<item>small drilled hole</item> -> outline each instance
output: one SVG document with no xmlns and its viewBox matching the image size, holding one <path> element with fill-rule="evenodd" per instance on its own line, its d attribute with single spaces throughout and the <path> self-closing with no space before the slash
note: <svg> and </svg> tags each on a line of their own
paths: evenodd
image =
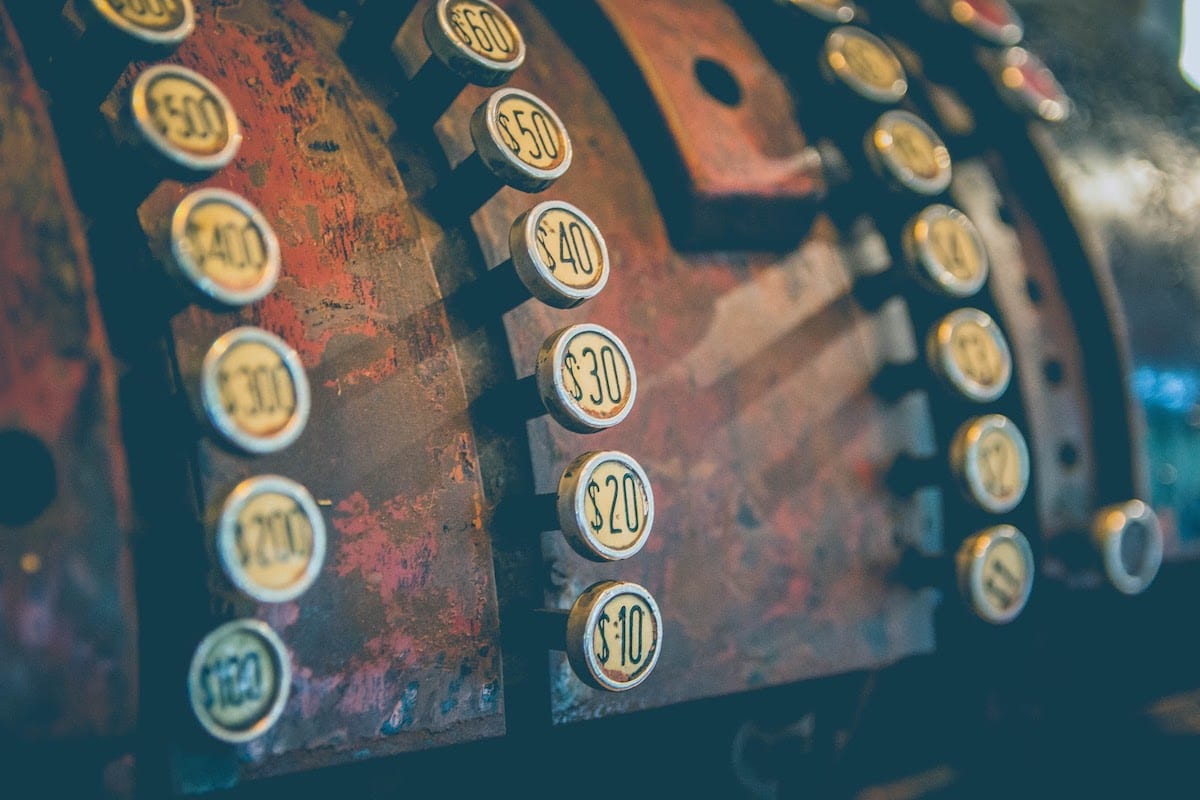
<svg viewBox="0 0 1200 800">
<path fill-rule="evenodd" d="M 1036 280 L 1030 278 L 1026 280 L 1026 291 L 1029 298 L 1034 304 L 1040 303 L 1042 299 L 1042 291 L 1040 285 Z"/>
<path fill-rule="evenodd" d="M 1066 468 L 1072 468 L 1078 463 L 1078 453 L 1077 448 L 1071 443 L 1067 442 L 1060 445 L 1058 457 L 1060 464 Z"/>
<path fill-rule="evenodd" d="M 695 62 L 694 71 L 697 80 L 707 93 L 719 102 L 730 107 L 736 107 L 742 101 L 742 91 L 735 77 L 726 67 L 718 62 L 704 58 L 700 58 Z"/>
<path fill-rule="evenodd" d="M 1059 385 L 1063 382 L 1064 376 L 1064 369 L 1061 363 L 1055 359 L 1048 359 L 1043 366 L 1044 376 L 1048 383 L 1055 386 Z"/>
<path fill-rule="evenodd" d="M 4 464 L 9 477 L 0 484 L 0 524 L 11 526 L 24 525 L 34 520 L 45 511 L 54 500 L 57 489 L 57 477 L 53 459 L 48 449 L 39 439 L 23 431 L 7 430 L 0 432 L 0 464 Z"/>
</svg>

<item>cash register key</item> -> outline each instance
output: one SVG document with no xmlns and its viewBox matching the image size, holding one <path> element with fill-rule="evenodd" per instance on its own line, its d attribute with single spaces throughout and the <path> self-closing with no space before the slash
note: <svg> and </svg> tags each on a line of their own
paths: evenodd
<svg viewBox="0 0 1200 800">
<path fill-rule="evenodd" d="M 574 205 L 561 201 L 549 201 L 537 205 L 520 216 L 511 227 L 509 239 L 512 264 L 520 280 L 535 298 L 553 307 L 562 308 L 574 307 L 599 294 L 606 286 L 609 276 L 609 257 L 604 238 L 590 218 Z"/>
<path fill-rule="evenodd" d="M 1005 624 L 1015 619 L 1025 608 L 1032 588 L 1035 570 L 1034 558 L 1028 540 L 1018 529 L 1010 525 L 1000 525 L 978 532 L 964 541 L 957 553 L 956 570 L 960 592 L 971 610 L 980 618 L 992 624 Z"/>
<path fill-rule="evenodd" d="M 926 352 L 929 366 L 951 390 L 970 400 L 981 403 L 994 401 L 1004 394 L 1010 384 L 1012 373 L 1012 357 L 1004 335 L 990 315 L 976 308 L 961 308 L 949 313 L 936 324 L 928 336 Z"/>
<path fill-rule="evenodd" d="M 891 104 L 899 102 L 907 92 L 908 86 L 906 72 L 894 52 L 883 40 L 863 29 L 852 26 L 842 26 L 831 31 L 826 38 L 820 63 L 822 72 L 829 82 L 842 84 L 858 95 L 874 103 Z"/>
<path fill-rule="evenodd" d="M 298 354 L 279 337 L 255 327 L 241 327 L 223 334 L 210 348 L 202 363 L 200 397 L 205 417 L 212 428 L 227 444 L 252 455 L 281 451 L 297 439 L 306 425 L 311 403 L 309 384 Z"/>
<path fill-rule="evenodd" d="M 857 14 L 857 6 L 850 0 L 775 0 L 781 5 L 797 9 L 811 15 L 824 22 L 845 24 L 851 22 Z"/>
<path fill-rule="evenodd" d="M 521 32 L 504 11 L 489 0 L 436 0 L 422 17 L 422 33 L 431 54 L 417 69 L 394 109 L 396 115 L 414 126 L 430 125 L 440 117 L 468 84 L 492 87 L 504 84 L 524 62 L 526 50 Z M 398 39 L 393 48 L 404 45 L 403 39 Z"/>
<path fill-rule="evenodd" d="M 1039 57 L 1020 47 L 1013 47 L 1006 50 L 996 62 L 996 83 L 1003 98 L 1015 109 L 1047 122 L 1056 123 L 1064 121 L 1070 114 L 1071 102 L 1052 72 Z"/>
<path fill-rule="evenodd" d="M 251 477 L 239 484 L 224 502 L 216 524 L 216 550 L 222 569 L 232 584 L 250 598 L 266 603 L 279 603 L 293 600 L 307 590 L 320 573 L 326 552 L 326 529 L 317 504 L 304 486 L 285 477 L 273 475 Z"/>
<path fill-rule="evenodd" d="M 523 36 L 511 19 L 501 8 L 488 0 L 438 0 L 429 9 L 423 20 L 423 33 L 432 53 L 440 63 L 468 83 L 483 86 L 497 86 L 505 83 L 524 62 L 526 51 Z"/>
<path fill-rule="evenodd" d="M 538 192 L 548 187 L 566 172 L 572 160 L 572 146 L 564 124 L 558 116 L 542 101 L 531 93 L 519 89 L 506 88 L 497 91 L 475 111 L 470 122 L 470 132 L 478 154 L 486 167 L 500 182 L 528 193 Z"/>
<path fill-rule="evenodd" d="M 289 656 L 283 643 L 275 632 L 263 622 L 252 619 L 241 619 L 226 623 L 215 629 L 200 642 L 192 658 L 188 679 L 188 689 L 191 706 L 196 718 L 204 729 L 215 738 L 231 743 L 244 743 L 259 737 L 273 726 L 282 714 L 290 692 L 291 672 Z"/>
<path fill-rule="evenodd" d="M 179 46 L 195 29 L 195 14 L 192 0 L 83 0 L 85 10 L 89 10 L 114 29 L 144 44 L 168 49 Z"/>
<path fill-rule="evenodd" d="M 1014 422 L 1003 415 L 993 414 L 968 420 L 959 429 L 951 442 L 950 453 L 951 468 L 966 498 L 986 511 L 997 514 L 1009 512 L 1015 508 L 1025 496 L 1030 481 L 1030 458 L 1025 438 Z"/>
<path fill-rule="evenodd" d="M 558 484 L 557 505 L 559 525 L 569 545 L 583 557 L 596 562 L 625 560 L 639 553 L 650 536 L 654 520 L 654 499 L 649 479 L 639 463 L 628 455 L 617 451 L 587 452 L 578 457 L 564 471 Z"/>
<path fill-rule="evenodd" d="M 211 172 L 228 165 L 238 152 L 242 139 L 239 123 L 231 105 L 223 93 L 210 81 L 192 70 L 172 64 L 160 64 L 148 68 L 139 75 L 132 88 L 130 106 L 134 127 L 141 137 L 153 150 L 173 164 L 192 172 Z"/>
<path fill-rule="evenodd" d="M 575 324 L 559 330 L 545 341 L 536 359 L 535 382 L 541 402 L 552 417 L 567 429 L 582 433 L 596 432 L 618 425 L 632 411 L 637 389 L 636 375 L 631 356 L 623 343 L 610 330 L 595 324 Z"/>
<path fill-rule="evenodd" d="M 1164 545 L 1163 531 L 1157 516 L 1147 503 L 1136 499 L 1102 508 L 1095 514 L 1091 528 L 1091 538 L 1100 555 L 1106 577 L 1117 590 L 1126 595 L 1140 594 L 1154 581 L 1162 562 Z"/>
<path fill-rule="evenodd" d="M 280 271 L 280 247 L 272 228 L 259 210 L 238 194 L 223 189 L 204 188 L 187 195 L 174 211 L 170 228 L 170 256 L 167 260 L 168 273 L 201 302 L 227 308 L 236 308 L 260 300 L 273 290 Z"/>
<path fill-rule="evenodd" d="M 512 88 L 503 88 L 493 93 L 472 115 L 469 127 L 475 150 L 457 165 L 450 176 L 431 192 L 430 203 L 439 212 L 454 215 L 473 213 L 505 185 L 527 193 L 535 193 L 546 189 L 567 171 L 572 161 L 572 144 L 561 119 L 541 100 L 529 92 Z"/>
<path fill-rule="evenodd" d="M 930 15 L 959 25 L 985 44 L 996 46 L 1010 46 L 1018 44 L 1024 36 L 1024 28 L 1022 20 L 1010 3 L 1005 0 L 921 0 L 923 6 Z"/>
<path fill-rule="evenodd" d="M 935 195 L 947 190 L 951 180 L 951 158 L 945 145 L 933 129 L 921 118 L 905 110 L 891 110 L 882 114 L 868 133 L 865 144 L 868 159 L 878 174 L 893 185 L 924 195 Z"/>
<path fill-rule="evenodd" d="M 986 282 L 989 270 L 989 261 L 982 237 L 967 215 L 955 208 L 940 203 L 926 208 L 907 224 L 903 235 L 902 244 L 906 263 L 917 280 L 928 289 L 956 298 L 967 298 L 977 293 Z"/>
<path fill-rule="evenodd" d="M 662 643 L 662 618 L 657 604 L 649 591 L 634 582 L 604 581 L 591 586 L 577 598 L 567 617 L 566 650 L 569 662 L 577 676 L 587 685 L 603 690 L 616 692 L 629 690 L 641 684 L 649 677 L 657 662 Z"/>
</svg>

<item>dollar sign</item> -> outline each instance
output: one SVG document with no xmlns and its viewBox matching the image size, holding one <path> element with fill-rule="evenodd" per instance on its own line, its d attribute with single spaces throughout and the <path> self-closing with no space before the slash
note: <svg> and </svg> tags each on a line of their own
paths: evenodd
<svg viewBox="0 0 1200 800">
<path fill-rule="evenodd" d="M 578 360 L 573 353 L 568 352 L 564 360 L 564 372 L 570 379 L 573 385 L 569 390 L 574 400 L 581 401 L 583 397 L 584 392 L 578 380 L 575 375 L 575 369 Z"/>
<path fill-rule="evenodd" d="M 595 481 L 590 481 L 587 488 L 588 497 L 592 504 L 593 510 L 593 519 L 589 523 L 591 527 L 595 532 L 599 532 L 603 527 L 604 523 L 603 516 L 597 501 L 600 487 Z"/>
<path fill-rule="evenodd" d="M 206 663 L 202 668 L 200 674 L 200 684 L 202 692 L 202 704 L 205 709 L 209 709 L 213 706 L 215 699 L 210 689 L 211 669 Z"/>
<path fill-rule="evenodd" d="M 602 648 L 601 652 L 597 653 L 598 658 L 601 664 L 606 664 L 610 656 L 610 651 L 605 632 L 605 625 L 610 619 L 607 614 L 601 614 L 598 623 L 598 627 L 600 635 Z"/>
<path fill-rule="evenodd" d="M 538 226 L 536 236 L 539 250 L 541 251 L 542 257 L 548 268 L 553 273 L 557 264 L 549 248 L 546 243 L 547 231 L 540 225 Z"/>
<path fill-rule="evenodd" d="M 519 143 L 508 127 L 509 123 L 509 119 L 507 115 L 503 114 L 499 114 L 497 118 L 498 123 L 502 136 L 507 147 L 515 154 L 519 155 L 521 148 Z"/>
</svg>

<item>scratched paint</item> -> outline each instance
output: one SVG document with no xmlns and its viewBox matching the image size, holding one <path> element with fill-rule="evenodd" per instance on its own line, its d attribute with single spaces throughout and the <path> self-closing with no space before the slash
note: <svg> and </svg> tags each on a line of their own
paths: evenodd
<svg viewBox="0 0 1200 800">
<path fill-rule="evenodd" d="M 412 210 L 384 140 L 392 125 L 380 107 L 368 100 L 334 53 L 336 27 L 295 2 L 198 3 L 197 30 L 174 59 L 208 76 L 227 94 L 245 130 L 245 142 L 233 165 L 203 183 L 240 192 L 260 208 L 280 238 L 283 270 L 276 291 L 253 307 L 228 316 L 190 308 L 173 321 L 174 348 L 185 382 L 194 381 L 200 358 L 216 335 L 240 323 L 259 325 L 283 337 L 300 353 L 314 391 L 309 427 L 296 444 L 278 456 L 240 459 L 202 441 L 197 465 L 206 505 L 244 474 L 273 471 L 303 482 L 324 505 L 331 539 L 322 575 L 286 612 L 262 605 L 256 614 L 275 625 L 290 650 L 294 669 L 293 694 L 278 725 L 253 744 L 238 747 L 241 780 L 499 734 L 504 730 L 496 592 L 471 428 L 459 368 L 434 276 Z M 138 210 L 144 227 L 152 232 L 188 188 L 167 182 Z"/>
<path fill-rule="evenodd" d="M 883 403 L 870 394 L 869 380 L 898 345 L 913 338 L 904 314 L 868 314 L 848 297 L 851 280 L 830 227 L 821 224 L 799 250 L 781 255 L 676 253 L 627 137 L 583 69 L 527 3 L 512 6 L 533 58 L 511 82 L 544 98 L 564 119 L 576 148 L 572 169 L 538 200 L 560 198 L 583 207 L 605 235 L 614 263 L 610 284 L 596 300 L 566 312 L 527 302 L 506 316 L 506 329 L 518 374 L 528 374 L 544 337 L 562 325 L 585 321 L 603 324 L 624 339 L 632 354 L 640 382 L 637 406 L 622 425 L 600 434 L 580 437 L 542 419 L 529 426 L 538 491 L 550 491 L 564 466 L 585 449 L 612 448 L 627 451 L 645 466 L 655 489 L 656 527 L 646 548 L 631 560 L 601 566 L 583 561 L 558 537 L 544 538 L 549 607 L 567 608 L 582 589 L 600 579 L 633 580 L 651 589 L 664 614 L 664 648 L 654 674 L 636 690 L 612 696 L 583 686 L 558 653 L 550 655 L 552 716 L 557 723 L 599 717 L 877 666 L 932 649 L 932 596 L 892 583 L 887 575 L 901 556 L 896 534 L 913 512 L 907 501 L 889 494 L 879 477 L 898 451 L 927 435 L 929 419 Z M 510 221 L 532 202 L 529 197 L 505 190 L 473 222 L 489 262 L 502 260 Z M 446 133 L 460 149 L 465 130 L 447 121 Z M 638 136 L 637 119 L 623 118 L 630 136 Z M 747 189 L 765 175 L 745 175 Z M 754 73 L 755 64 L 740 64 L 739 73 Z"/>
</svg>

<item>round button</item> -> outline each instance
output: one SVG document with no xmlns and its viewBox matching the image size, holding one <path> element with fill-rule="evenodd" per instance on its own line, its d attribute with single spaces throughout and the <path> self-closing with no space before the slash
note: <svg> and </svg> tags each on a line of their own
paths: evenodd
<svg viewBox="0 0 1200 800">
<path fill-rule="evenodd" d="M 253 599 L 268 603 L 286 602 L 299 596 L 313 583 L 322 568 L 326 546 L 326 532 L 323 519 L 310 493 L 300 484 L 281 476 L 265 475 L 250 478 L 240 483 L 225 501 L 216 528 L 217 551 L 223 570 L 233 585 Z"/>
<path fill-rule="evenodd" d="M 202 365 L 201 396 L 204 411 L 213 428 L 230 444 L 249 453 L 260 454 L 279 451 L 296 440 L 306 424 L 310 408 L 310 391 L 306 375 L 296 352 L 277 336 L 255 327 L 243 327 L 228 332 L 216 340 L 206 355 Z"/>
<path fill-rule="evenodd" d="M 952 21 L 971 33 L 985 44 L 1003 46 L 1012 46 L 1020 42 L 1024 34 L 1024 27 L 1021 19 L 1012 6 L 1005 0 L 922 0 L 922 4 L 930 14 L 939 18 Z"/>
<path fill-rule="evenodd" d="M 594 432 L 612 427 L 620 423 L 632 409 L 636 394 L 636 375 L 630 355 L 622 342 L 613 333 L 596 324 L 577 324 L 562 329 L 548 338 L 538 354 L 535 374 L 539 395 L 551 416 L 569 430 L 584 433 Z"/>
<path fill-rule="evenodd" d="M 825 41 L 821 65 L 827 77 L 837 81 L 868 100 L 879 103 L 896 103 L 905 96 L 908 86 L 905 70 L 892 49 L 878 37 L 860 28 L 844 25 L 831 31 Z"/>
<path fill-rule="evenodd" d="M 282 713 L 290 691 L 291 669 L 286 649 L 276 633 L 262 621 L 242 618 L 222 625 L 201 640 L 193 656 L 189 673 L 189 695 L 194 714 L 205 730 L 218 739 L 232 743 L 247 742 L 261 735 L 274 725 Z"/>
<path fill-rule="evenodd" d="M 145 43 L 157 46 L 173 47 L 178 45 L 191 34 L 195 26 L 194 8 L 191 0 L 89 0 L 91 6 L 98 15 L 114 28 Z"/>
<path fill-rule="evenodd" d="M 965 540 L 957 553 L 956 564 L 960 590 L 974 613 L 982 619 L 993 624 L 1009 623 L 1018 616 L 1026 606 L 1032 587 L 1035 567 L 1032 551 L 1026 537 L 1016 528 L 1010 525 L 1000 525 L 980 532 Z"/>
<path fill-rule="evenodd" d="M 496 92 L 473 114 L 470 125 L 471 135 L 480 158 L 490 171 L 504 183 L 527 193 L 537 192 L 546 188 L 566 172 L 572 159 L 572 146 L 565 127 L 557 115 L 537 97 L 526 91 L 507 88 Z"/>
<path fill-rule="evenodd" d="M 962 308 L 949 313 L 931 330 L 927 343 L 927 356 L 931 369 L 938 373 L 948 386 L 968 399 L 978 402 L 991 402 L 1000 397 L 1008 388 L 1012 373 L 1012 361 L 1010 351 L 1002 332 L 989 315 L 975 308 Z"/>
<path fill-rule="evenodd" d="M 605 581 L 591 586 L 580 595 L 569 612 L 567 627 L 567 653 L 569 661 L 579 678 L 590 686 L 609 691 L 624 691 L 640 685 L 651 673 L 658 659 L 661 642 L 662 619 L 656 601 L 645 588 L 631 582 Z"/>
<path fill-rule="evenodd" d="M 483 86 L 495 86 L 505 83 L 525 59 L 525 45 L 521 33 L 506 13 L 489 0 L 438 0 L 429 10 L 423 20 L 425 38 L 435 57 L 452 71 L 468 82 Z"/>
<path fill-rule="evenodd" d="M 854 19 L 857 12 L 855 3 L 848 0 L 776 0 L 781 4 L 801 10 L 823 21 L 833 23 L 849 23 Z"/>
<path fill-rule="evenodd" d="M 259 301 L 274 288 L 280 269 L 280 250 L 276 236 L 261 212 L 241 196 L 223 189 L 206 188 L 190 193 L 177 207 L 171 222 L 171 274 L 204 299 L 225 307 L 236 307 Z"/>
<path fill-rule="evenodd" d="M 869 133 L 866 144 L 868 156 L 875 170 L 901 187 L 923 195 L 939 194 L 948 188 L 951 180 L 951 159 L 945 144 L 925 121 L 908 111 L 892 110 L 882 114 Z"/>
<path fill-rule="evenodd" d="M 627 559 L 637 554 L 648 540 L 654 521 L 654 500 L 649 479 L 637 461 L 623 453 L 615 451 L 585 452 L 566 468 L 559 481 L 557 503 L 560 526 L 570 546 L 582 556 L 594 561 L 614 561 Z"/>
<path fill-rule="evenodd" d="M 1005 513 L 1015 508 L 1022 500 L 1027 490 L 1030 477 L 1030 464 L 1028 448 L 1024 437 L 1014 422 L 1002 415 L 994 414 L 969 420 L 960 427 L 951 444 L 950 455 L 952 468 L 967 498 L 987 511 L 994 513 Z"/>
<path fill-rule="evenodd" d="M 1064 90 L 1051 71 L 1042 60 L 1023 48 L 1013 47 L 1005 51 L 1000 61 L 997 84 L 1003 97 L 1016 110 L 1033 115 L 1045 121 L 1055 123 L 1063 121 L 1069 116 L 1071 104 Z"/>
<path fill-rule="evenodd" d="M 213 83 L 191 70 L 176 65 L 162 64 L 145 69 L 134 83 L 131 98 L 131 109 L 135 126 L 150 145 L 169 160 L 189 170 L 210 171 L 226 166 L 234 158 L 241 144 L 242 136 L 236 116 L 228 100 Z"/>
<path fill-rule="evenodd" d="M 1163 532 L 1156 514 L 1147 504 L 1138 499 L 1102 508 L 1094 517 L 1091 532 L 1093 541 L 1101 554 L 1106 577 L 1117 590 L 1126 595 L 1135 595 L 1144 591 L 1154 580 L 1162 563 L 1164 544 Z"/>
<path fill-rule="evenodd" d="M 593 222 L 577 207 L 563 201 L 551 201 L 540 204 L 517 218 L 510 231 L 510 251 L 517 274 L 533 296 L 549 305 L 560 308 L 574 307 L 600 293 L 607 283 L 609 274 L 608 251 L 603 237 Z"/>
<path fill-rule="evenodd" d="M 936 204 L 926 208 L 907 224 L 903 237 L 903 248 L 907 263 L 919 281 L 929 288 L 957 298 L 965 298 L 976 294 L 986 282 L 989 269 L 988 257 L 980 234 L 967 216 L 959 210 L 946 205 Z"/>
</svg>

